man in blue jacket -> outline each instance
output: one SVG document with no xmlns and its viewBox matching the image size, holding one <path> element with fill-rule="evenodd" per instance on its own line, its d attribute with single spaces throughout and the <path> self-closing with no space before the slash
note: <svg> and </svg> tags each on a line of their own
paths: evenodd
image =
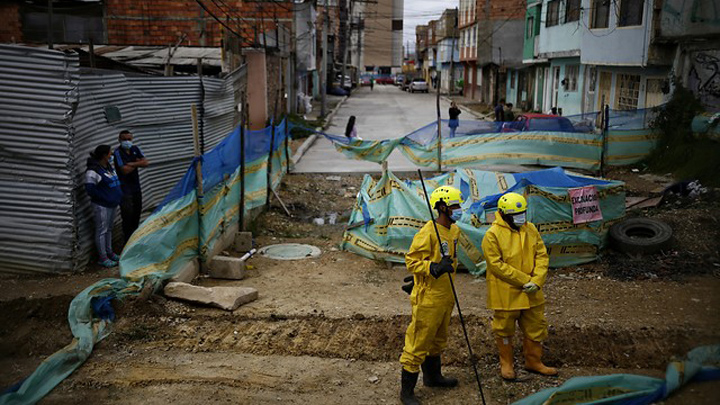
<svg viewBox="0 0 720 405">
<path fill-rule="evenodd" d="M 130 131 L 124 130 L 119 133 L 120 146 L 114 151 L 114 159 L 117 173 L 122 187 L 123 197 L 120 207 L 121 209 L 122 225 L 125 241 L 127 242 L 134 231 L 138 228 L 142 209 L 142 196 L 138 170 L 149 166 L 149 162 L 145 157 L 139 147 L 133 144 L 133 136 Z"/>
</svg>

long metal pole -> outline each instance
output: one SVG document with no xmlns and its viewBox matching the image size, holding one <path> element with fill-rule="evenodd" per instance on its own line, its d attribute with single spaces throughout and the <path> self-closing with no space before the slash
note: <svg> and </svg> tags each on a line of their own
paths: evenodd
<svg viewBox="0 0 720 405">
<path fill-rule="evenodd" d="M 48 47 L 49 49 L 53 49 L 53 0 L 48 0 Z"/>
<path fill-rule="evenodd" d="M 452 276 L 448 272 L 448 276 L 454 297 L 467 346 L 469 351 L 470 361 L 473 368 L 483 404 L 485 404 L 485 400 L 481 385 L 479 373 L 477 369 L 476 362 L 469 339 L 464 319 L 461 310 L 458 298 Z M 418 172 L 428 208 L 439 245 L 442 257 L 446 257 L 446 254 L 443 249 L 441 240 L 428 195 L 421 170 L 418 168 Z"/>
</svg>

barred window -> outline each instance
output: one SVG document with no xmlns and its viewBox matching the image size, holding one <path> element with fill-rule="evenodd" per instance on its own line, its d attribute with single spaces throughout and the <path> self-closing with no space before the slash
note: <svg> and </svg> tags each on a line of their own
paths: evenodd
<svg viewBox="0 0 720 405">
<path fill-rule="evenodd" d="M 576 92 L 578 88 L 578 83 L 579 65 L 565 65 L 565 78 L 567 81 L 565 86 L 567 92 Z"/>
<path fill-rule="evenodd" d="M 637 109 L 639 96 L 640 79 L 641 79 L 640 75 L 622 74 L 618 74 L 618 85 L 616 91 L 616 97 L 615 108 L 621 110 L 632 110 Z"/>
</svg>

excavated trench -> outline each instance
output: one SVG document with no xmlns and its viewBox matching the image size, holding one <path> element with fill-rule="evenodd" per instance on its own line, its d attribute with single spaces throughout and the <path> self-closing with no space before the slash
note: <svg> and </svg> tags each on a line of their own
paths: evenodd
<svg viewBox="0 0 720 405">
<path fill-rule="evenodd" d="M 147 319 L 138 333 L 137 326 L 121 326 L 115 331 L 119 343 L 133 345 L 138 344 L 148 348 L 178 349 L 194 352 L 233 352 L 260 355 L 305 356 L 386 362 L 397 360 L 402 350 L 405 330 L 410 320 L 409 316 L 367 317 L 357 314 L 351 317 L 331 318 L 320 316 L 252 318 L 231 316 L 214 317 L 202 316 Z M 576 325 L 558 325 L 551 329 L 545 355 L 548 363 L 556 366 L 664 369 L 670 357 L 682 355 L 697 345 L 715 342 L 713 333 L 685 328 L 622 328 L 594 325 L 580 327 Z M 466 316 L 465 321 L 475 356 L 481 361 L 496 362 L 496 351 L 486 319 L 475 316 Z M 442 362 L 456 366 L 469 365 L 466 346 L 457 317 L 451 320 L 451 337 Z M 516 355 L 520 356 L 520 334 L 516 340 Z"/>
</svg>

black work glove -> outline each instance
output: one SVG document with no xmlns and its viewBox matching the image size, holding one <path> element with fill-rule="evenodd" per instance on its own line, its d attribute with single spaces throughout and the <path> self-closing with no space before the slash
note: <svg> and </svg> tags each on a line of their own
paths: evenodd
<svg viewBox="0 0 720 405">
<path fill-rule="evenodd" d="M 446 273 L 452 273 L 454 269 L 453 266 L 453 260 L 448 256 L 444 256 L 439 263 L 431 263 L 430 268 L 430 274 L 436 279 Z"/>
<path fill-rule="evenodd" d="M 411 276 L 406 277 L 403 281 L 407 283 L 409 282 L 409 284 L 404 285 L 400 288 L 408 294 L 411 294 L 414 287 L 414 276 L 410 275 Z"/>
</svg>

